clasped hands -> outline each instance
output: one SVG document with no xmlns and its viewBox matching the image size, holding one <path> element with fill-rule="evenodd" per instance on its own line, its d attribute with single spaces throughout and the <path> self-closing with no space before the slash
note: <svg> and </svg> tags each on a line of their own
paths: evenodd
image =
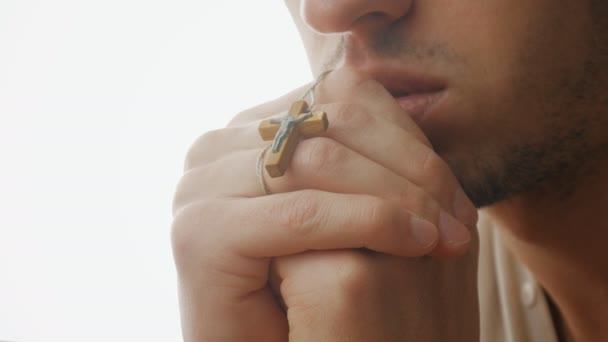
<svg viewBox="0 0 608 342">
<path fill-rule="evenodd" d="M 267 143 L 259 138 L 257 128 L 260 121 L 284 112 L 304 91 L 304 87 L 273 101 L 237 115 L 226 128 L 206 133 L 194 143 L 187 155 L 185 170 L 175 193 L 172 241 L 178 276 L 182 328 L 185 341 L 418 341 L 478 341 L 479 320 L 477 298 L 477 213 L 448 166 L 434 151 L 431 144 L 416 124 L 380 84 L 348 68 L 331 72 L 317 90 L 317 109 L 327 112 L 330 124 L 325 136 L 300 141 L 286 174 L 282 178 L 265 179 L 272 195 L 264 196 L 255 176 L 256 158 Z"/>
</svg>

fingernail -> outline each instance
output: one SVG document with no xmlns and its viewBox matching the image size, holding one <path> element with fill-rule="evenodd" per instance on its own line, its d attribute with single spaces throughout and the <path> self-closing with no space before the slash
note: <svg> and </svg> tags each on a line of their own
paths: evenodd
<svg viewBox="0 0 608 342">
<path fill-rule="evenodd" d="M 478 215 L 477 210 L 472 203 L 468 198 L 462 188 L 460 188 L 454 193 L 453 200 L 453 211 L 455 216 L 462 222 L 468 225 L 473 226 L 477 225 Z"/>
<path fill-rule="evenodd" d="M 435 244 L 438 238 L 438 233 L 435 225 L 428 221 L 419 217 L 412 216 L 410 220 L 410 231 L 413 237 L 419 245 L 425 248 L 428 248 Z"/>
<path fill-rule="evenodd" d="M 447 243 L 453 246 L 460 246 L 469 243 L 471 239 L 471 235 L 467 227 L 459 221 L 446 212 L 441 209 L 439 223 L 439 227 L 440 233 L 442 237 Z"/>
</svg>

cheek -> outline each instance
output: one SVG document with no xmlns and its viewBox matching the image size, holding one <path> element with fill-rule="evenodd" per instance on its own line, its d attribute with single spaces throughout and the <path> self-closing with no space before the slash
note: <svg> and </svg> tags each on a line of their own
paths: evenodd
<svg viewBox="0 0 608 342">
<path fill-rule="evenodd" d="M 429 11 L 429 22 L 437 22 L 444 17 L 444 28 L 434 28 L 438 37 L 453 49 L 467 67 L 461 78 L 454 80 L 455 89 L 477 97 L 469 99 L 488 106 L 488 110 L 504 110 L 509 107 L 513 108 L 508 118 L 495 118 L 505 124 L 519 124 L 518 116 L 526 115 L 526 119 L 533 119 L 526 114 L 545 111 L 548 103 L 563 95 L 564 83 L 572 82 L 579 77 L 589 54 L 590 20 L 586 6 L 580 1 L 563 1 L 557 4 L 552 0 L 529 0 L 445 1 L 435 0 L 447 6 L 436 7 L 434 12 Z"/>
<path fill-rule="evenodd" d="M 484 89 L 489 91 L 488 96 L 499 96 L 495 100 L 520 102 L 526 93 L 536 93 L 568 75 L 578 74 L 588 52 L 584 51 L 588 48 L 587 37 L 590 31 L 588 25 L 589 19 L 586 14 L 584 6 L 564 1 L 557 5 L 554 1 L 542 0 L 509 1 L 501 0 L 490 0 L 482 2 L 468 1 L 470 8 L 463 4 L 462 8 L 454 9 L 455 17 L 461 17 L 469 13 L 467 24 L 451 28 L 451 39 L 458 54 L 462 54 L 469 65 L 470 79 L 476 82 L 482 94 Z"/>
</svg>

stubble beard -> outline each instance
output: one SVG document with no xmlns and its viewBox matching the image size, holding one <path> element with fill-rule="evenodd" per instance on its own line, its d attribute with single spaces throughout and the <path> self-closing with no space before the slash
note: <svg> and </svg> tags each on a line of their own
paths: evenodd
<svg viewBox="0 0 608 342">
<path fill-rule="evenodd" d="M 572 68 L 572 72 L 546 78 L 544 82 L 540 82 L 528 73 L 522 72 L 523 77 L 517 83 L 521 90 L 518 99 L 525 97 L 537 103 L 538 113 L 526 113 L 527 108 L 520 103 L 497 115 L 516 116 L 524 120 L 529 117 L 540 118 L 536 136 L 522 136 L 507 143 L 488 141 L 492 148 L 479 150 L 472 146 L 468 155 L 443 156 L 469 197 L 478 208 L 492 205 L 519 195 L 532 195 L 535 199 L 548 198 L 555 200 L 566 200 L 574 193 L 580 181 L 596 172 L 608 158 L 608 102 L 605 66 L 608 65 L 607 30 L 599 30 L 595 27 L 595 32 L 601 33 L 589 40 L 589 51 L 581 64 Z M 523 70 L 534 66 L 522 65 Z"/>
<path fill-rule="evenodd" d="M 523 96 L 541 105 L 536 105 L 540 110 L 535 113 L 526 113 L 527 108 L 520 105 L 511 106 L 504 112 L 493 115 L 518 116 L 523 120 L 531 116 L 540 121 L 538 134 L 508 141 L 480 141 L 478 146 L 472 146 L 462 155 L 440 155 L 448 164 L 471 200 L 479 208 L 488 206 L 520 194 L 531 192 L 539 192 L 562 197 L 569 196 L 575 188 L 579 179 L 589 173 L 598 160 L 605 160 L 608 154 L 608 97 L 603 90 L 608 84 L 602 81 L 604 66 L 608 61 L 605 34 L 601 34 L 602 39 L 589 39 L 592 46 L 588 58 L 572 69 L 576 72 L 565 73 L 556 77 L 548 76 L 544 83 L 537 80 L 528 70 L 535 67 L 522 62 L 521 78 L 517 83 L 520 93 L 510 102 L 518 104 Z M 420 45 L 409 42 L 405 45 L 399 35 L 384 32 L 371 40 L 367 54 L 380 56 L 384 58 L 437 59 L 456 66 L 467 63 L 446 45 Z M 348 48 L 343 39 L 325 67 L 329 69 L 341 59 Z M 486 142 L 490 148 L 477 148 Z M 533 48 L 526 53 L 535 53 Z M 488 139 L 492 138 L 493 134 L 488 134 Z"/>
</svg>

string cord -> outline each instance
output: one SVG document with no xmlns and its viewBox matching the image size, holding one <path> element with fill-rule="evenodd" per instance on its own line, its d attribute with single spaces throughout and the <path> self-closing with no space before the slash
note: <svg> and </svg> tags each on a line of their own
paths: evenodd
<svg viewBox="0 0 608 342">
<path fill-rule="evenodd" d="M 300 100 L 304 100 L 309 96 L 310 96 L 311 102 L 309 106 L 309 111 L 312 111 L 312 108 L 315 106 L 316 102 L 315 91 L 314 91 L 316 88 L 320 83 L 332 70 L 330 69 L 320 74 L 311 86 L 303 95 L 300 99 Z"/>
</svg>

